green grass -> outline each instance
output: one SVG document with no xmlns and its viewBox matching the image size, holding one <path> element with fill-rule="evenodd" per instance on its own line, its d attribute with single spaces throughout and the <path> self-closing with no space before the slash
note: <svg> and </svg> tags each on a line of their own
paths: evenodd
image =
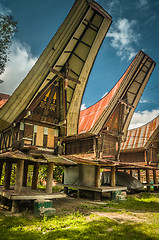
<svg viewBox="0 0 159 240">
<path fill-rule="evenodd" d="M 1 213 L 0 216 L 0 240 L 32 240 L 36 239 L 41 240 L 45 239 L 48 240 L 65 240 L 63 239 L 72 240 L 77 239 L 84 240 L 82 239 L 101 240 L 137 240 L 135 239 L 143 240 L 148 239 L 154 240 L 159 239 L 159 196 L 151 194 L 143 194 L 135 197 L 129 197 L 127 201 L 116 202 L 110 201 L 101 206 L 94 206 L 84 205 L 80 206 L 82 210 L 86 210 L 87 214 L 82 214 L 78 211 L 68 215 L 64 210 L 63 215 L 58 215 L 47 218 L 48 217 L 39 218 L 27 215 L 22 217 L 6 216 Z M 122 222 L 110 219 L 104 216 L 97 215 L 96 211 L 104 212 L 104 213 L 112 211 L 121 214 L 127 214 L 133 216 L 137 213 L 138 217 L 140 213 L 144 216 L 144 221 L 137 222 L 131 221 L 126 221 Z"/>
</svg>

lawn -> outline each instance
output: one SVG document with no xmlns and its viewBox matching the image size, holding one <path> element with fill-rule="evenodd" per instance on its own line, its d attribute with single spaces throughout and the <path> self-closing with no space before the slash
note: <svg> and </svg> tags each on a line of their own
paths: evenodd
<svg viewBox="0 0 159 240">
<path fill-rule="evenodd" d="M 8 240 L 12 239 L 17 240 L 29 240 L 39 239 L 62 240 L 66 239 L 70 240 L 77 239 L 89 239 L 93 240 L 104 239 L 118 239 L 127 240 L 125 239 L 133 240 L 137 239 L 141 240 L 148 239 L 159 239 L 159 194 L 140 194 L 135 196 L 129 196 L 126 201 L 114 202 L 116 201 L 105 201 L 99 202 L 83 201 L 76 199 L 70 199 L 70 205 L 65 204 L 66 200 L 63 203 L 63 207 L 59 213 L 57 207 L 57 212 L 55 216 L 51 217 L 36 217 L 26 212 L 17 216 L 13 216 L 7 212 L 0 212 L 0 240 Z"/>
</svg>

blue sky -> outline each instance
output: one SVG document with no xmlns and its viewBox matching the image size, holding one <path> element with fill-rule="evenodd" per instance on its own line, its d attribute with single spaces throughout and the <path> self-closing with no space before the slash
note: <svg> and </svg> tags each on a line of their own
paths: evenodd
<svg viewBox="0 0 159 240">
<path fill-rule="evenodd" d="M 109 91 L 120 78 L 130 64 L 137 52 L 141 49 L 151 57 L 157 64 L 137 108 L 131 123 L 131 128 L 139 126 L 151 120 L 159 114 L 159 0 L 98 0 L 97 2 L 112 16 L 113 22 L 98 54 L 87 85 L 82 104 L 83 108 L 91 105 L 98 101 L 105 93 Z M 9 61 L 6 67 L 6 71 L 0 77 L 5 82 L 0 85 L 0 92 L 11 94 L 23 79 L 54 35 L 61 24 L 67 15 L 75 0 L 27 0 L 0 0 L 0 13 L 11 13 L 14 18 L 18 23 L 18 31 L 15 35 Z"/>
</svg>

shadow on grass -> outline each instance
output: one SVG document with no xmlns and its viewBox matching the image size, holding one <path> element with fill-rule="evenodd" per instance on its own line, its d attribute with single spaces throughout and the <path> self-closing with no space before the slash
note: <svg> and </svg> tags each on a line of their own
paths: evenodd
<svg viewBox="0 0 159 240">
<path fill-rule="evenodd" d="M 154 231 L 151 227 L 147 227 L 146 230 L 142 228 L 142 224 L 132 224 L 134 225 L 128 223 L 120 224 L 106 218 L 101 218 L 98 220 L 93 220 L 88 222 L 84 221 L 81 223 L 78 222 L 78 220 L 72 224 L 64 225 L 60 228 L 56 228 L 56 225 L 52 225 L 52 230 L 49 225 L 47 228 L 47 224 L 42 230 L 38 230 L 38 226 L 40 226 L 40 221 L 33 219 L 34 229 L 32 229 L 32 223 L 27 221 L 20 218 L 13 218 L 9 219 L 5 217 L 1 218 L 0 225 L 0 240 L 9 240 L 13 239 L 18 240 L 37 240 L 35 239 L 42 240 L 42 239 L 49 240 L 60 240 L 66 239 L 70 240 L 79 239 L 84 240 L 82 239 L 101 240 L 116 240 L 114 239 L 134 240 L 136 239 L 145 240 L 149 239 L 154 240 L 159 239 Z M 36 223 L 38 225 L 35 227 Z M 51 220 L 54 221 L 54 219 Z M 65 219 L 62 220 L 65 221 Z"/>
</svg>

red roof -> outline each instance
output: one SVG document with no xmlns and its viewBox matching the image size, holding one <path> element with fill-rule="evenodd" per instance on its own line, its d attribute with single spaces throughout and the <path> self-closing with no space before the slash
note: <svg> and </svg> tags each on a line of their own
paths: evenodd
<svg viewBox="0 0 159 240">
<path fill-rule="evenodd" d="M 128 132 L 126 141 L 122 143 L 121 148 L 121 150 L 128 150 L 133 149 L 144 148 L 146 144 L 155 131 L 159 126 L 159 116 L 158 116 L 150 122 L 145 125 L 135 129 L 129 130 Z"/>
<path fill-rule="evenodd" d="M 108 94 L 96 103 L 95 104 L 91 106 L 86 109 L 82 110 L 80 113 L 78 129 L 78 133 L 82 133 L 90 131 L 93 126 L 98 119 L 101 115 L 113 97 L 119 88 L 120 85 L 127 73 L 129 69 L 132 64 L 132 62 L 126 71 L 120 79 L 111 90 Z M 134 58 L 133 62 L 135 60 Z"/>
<path fill-rule="evenodd" d="M 10 96 L 11 95 L 0 93 L 0 108 L 4 107 L 3 106 L 8 100 Z"/>
</svg>

